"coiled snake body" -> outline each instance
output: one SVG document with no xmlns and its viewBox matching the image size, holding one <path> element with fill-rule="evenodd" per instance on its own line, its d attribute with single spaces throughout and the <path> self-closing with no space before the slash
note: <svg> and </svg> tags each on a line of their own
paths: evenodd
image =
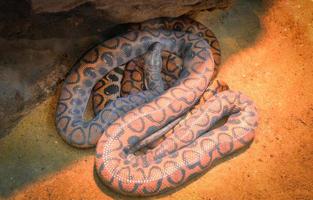
<svg viewBox="0 0 313 200">
<path fill-rule="evenodd" d="M 102 181 L 108 186 L 121 193 L 129 195 L 149 195 L 158 194 L 180 185 L 206 169 L 216 160 L 250 143 L 254 136 L 254 130 L 257 125 L 257 115 L 255 107 L 252 101 L 241 93 L 228 90 L 220 92 L 205 101 L 200 102 L 189 114 L 185 115 L 187 111 L 193 107 L 204 93 L 209 93 L 208 86 L 215 72 L 215 65 L 210 45 L 200 36 L 185 32 L 160 29 L 155 30 L 149 29 L 133 31 L 106 41 L 89 51 L 79 62 L 66 79 L 63 86 L 56 114 L 56 125 L 61 136 L 71 145 L 83 148 L 97 144 L 96 151 L 96 170 Z M 145 57 L 145 72 L 148 72 L 145 78 L 147 90 L 112 101 L 91 120 L 86 122 L 83 118 L 89 95 L 97 81 L 114 69 L 130 60 L 142 55 L 148 51 Z M 164 91 L 160 77 L 161 59 L 161 49 L 175 54 L 183 58 L 183 66 L 179 78 L 173 86 Z M 168 124 L 176 124 L 170 134 L 156 146 L 143 153 L 136 153 L 137 147 L 146 142 Z M 211 130 L 215 123 L 224 116 L 229 116 L 227 122 L 216 129 Z M 177 126 L 177 118 L 182 119 Z"/>
</svg>

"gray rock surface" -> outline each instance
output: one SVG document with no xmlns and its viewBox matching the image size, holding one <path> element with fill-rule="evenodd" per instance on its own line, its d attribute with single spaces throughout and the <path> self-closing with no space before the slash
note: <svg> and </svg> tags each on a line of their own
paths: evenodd
<svg viewBox="0 0 313 200">
<path fill-rule="evenodd" d="M 190 11 L 210 9 L 219 8 L 224 8 L 228 7 L 231 0 L 160 0 L 156 1 L 150 0 L 137 0 L 135 1 L 129 0 L 67 0 L 31 0 L 31 5 L 32 9 L 35 13 L 68 11 L 79 6 L 86 4 L 92 5 L 93 7 L 106 13 L 108 18 L 116 19 L 128 22 L 135 21 L 163 16 L 170 16 L 175 17 L 186 13 Z"/>
<path fill-rule="evenodd" d="M 27 113 L 36 105 L 55 92 L 56 87 L 80 56 L 89 48 L 103 40 L 117 34 L 125 29 L 124 25 L 115 26 L 122 23 L 138 22 L 157 17 L 164 16 L 176 17 L 194 11 L 227 7 L 231 0 L 195 0 L 191 1 L 181 0 L 162 0 L 158 1 L 146 0 L 134 1 L 96 0 L 11 0 L 0 2 L 0 137 L 6 135 L 19 119 Z"/>
</svg>

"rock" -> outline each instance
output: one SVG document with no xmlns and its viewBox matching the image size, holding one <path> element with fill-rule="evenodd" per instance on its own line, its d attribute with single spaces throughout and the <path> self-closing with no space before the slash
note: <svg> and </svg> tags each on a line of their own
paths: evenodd
<svg viewBox="0 0 313 200">
<path fill-rule="evenodd" d="M 156 1 L 152 0 L 138 0 L 140 1 L 122 0 L 118 1 L 114 0 L 69 0 L 65 1 L 61 0 L 31 0 L 32 9 L 35 13 L 52 12 L 61 12 L 68 11 L 80 6 L 88 4 L 98 10 L 102 11 L 108 19 L 112 19 L 112 21 L 116 21 L 124 23 L 127 22 L 136 22 L 158 17 L 165 16 L 176 17 L 191 11 L 220 8 L 225 8 L 229 6 L 231 0 L 194 0 L 190 1 L 186 0 L 160 0 Z"/>
<path fill-rule="evenodd" d="M 0 52 L 0 130 L 0 137 L 6 135 L 10 129 L 14 126 L 19 119 L 26 114 L 36 105 L 46 99 L 49 95 L 54 94 L 57 85 L 65 76 L 75 62 L 86 49 L 90 48 L 90 44 L 99 40 L 100 37 L 90 37 L 84 37 L 72 39 L 66 38 L 49 38 L 36 40 L 28 39 L 20 39 L 10 40 L 0 39 L 0 43 L 1 47 Z"/>
<path fill-rule="evenodd" d="M 0 137 L 6 135 L 19 119 L 27 113 L 36 105 L 55 92 L 56 85 L 63 80 L 69 70 L 81 55 L 89 48 L 103 40 L 124 31 L 126 26 L 117 24 L 132 22 L 138 22 L 153 18 L 164 16 L 176 17 L 186 13 L 205 9 L 224 8 L 229 6 L 231 0 L 177 0 L 173 1 L 165 0 L 156 1 L 148 0 L 133 1 L 99 0 L 12 0 L 0 2 L 0 92 Z"/>
</svg>

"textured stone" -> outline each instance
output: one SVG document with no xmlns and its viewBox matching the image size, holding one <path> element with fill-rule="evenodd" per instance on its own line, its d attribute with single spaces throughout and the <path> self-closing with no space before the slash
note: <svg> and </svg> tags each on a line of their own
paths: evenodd
<svg viewBox="0 0 313 200">
<path fill-rule="evenodd" d="M 116 20 L 128 22 L 135 21 L 163 16 L 170 16 L 175 17 L 186 13 L 190 11 L 210 9 L 219 8 L 225 8 L 229 6 L 231 0 L 164 0 L 160 0 L 156 1 L 152 0 L 138 0 L 134 1 L 128 0 L 79 0 L 31 0 L 32 9 L 35 13 L 52 12 L 61 12 L 68 11 L 77 7 L 88 4 L 94 7 L 95 9 L 104 11 L 102 12 L 108 15 L 106 17 Z"/>
</svg>

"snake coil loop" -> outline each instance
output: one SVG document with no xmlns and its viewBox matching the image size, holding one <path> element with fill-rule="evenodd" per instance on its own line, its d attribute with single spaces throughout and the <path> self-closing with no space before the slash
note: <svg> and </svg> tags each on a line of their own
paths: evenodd
<svg viewBox="0 0 313 200">
<path fill-rule="evenodd" d="M 217 72 L 217 67 L 220 62 L 220 52 L 218 43 L 212 32 L 203 25 L 188 18 L 183 17 L 174 19 L 164 18 L 149 21 L 131 26 L 132 31 L 103 42 L 88 52 L 83 57 L 73 69 L 64 82 L 56 113 L 56 125 L 59 133 L 66 142 L 73 146 L 80 148 L 86 148 L 96 146 L 96 158 L 95 163 L 97 174 L 106 185 L 116 191 L 127 195 L 144 196 L 159 194 L 179 186 L 211 166 L 213 162 L 247 145 L 253 140 L 258 118 L 254 102 L 242 93 L 229 90 L 225 83 L 218 81 L 212 81 Z M 94 110 L 96 115 L 91 121 L 85 121 L 83 117 L 90 94 L 93 94 Z M 228 117 L 225 124 L 215 128 L 217 122 L 224 117 Z"/>
</svg>

